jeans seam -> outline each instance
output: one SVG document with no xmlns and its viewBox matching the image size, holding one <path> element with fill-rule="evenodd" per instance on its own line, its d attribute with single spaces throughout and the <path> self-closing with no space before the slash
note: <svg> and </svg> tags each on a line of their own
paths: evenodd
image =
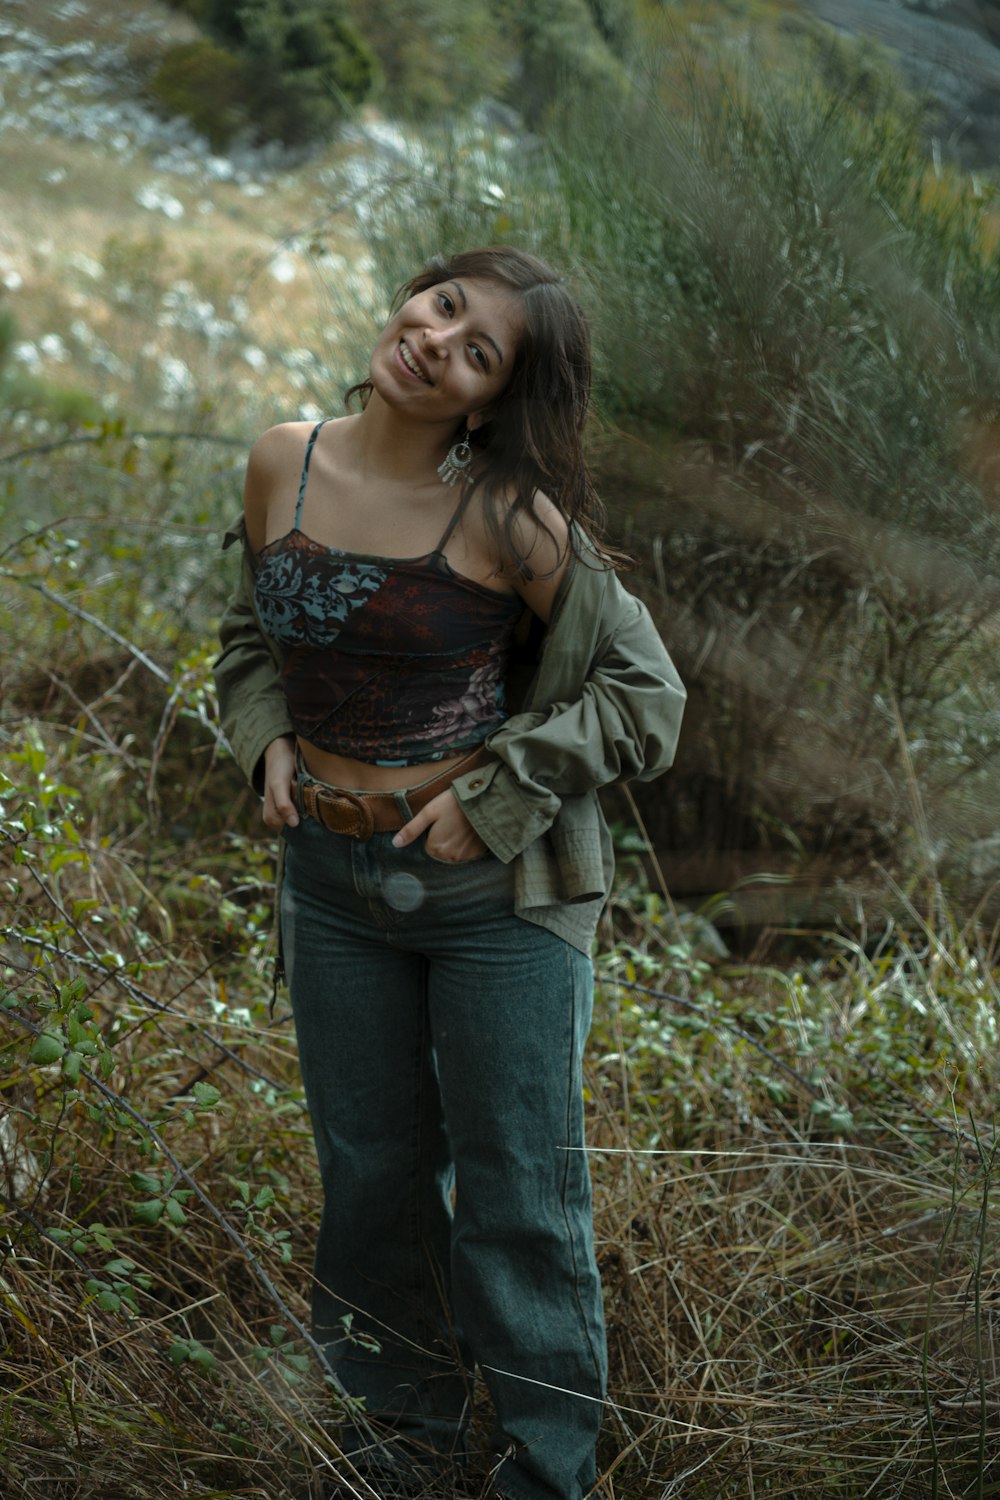
<svg viewBox="0 0 1000 1500">
<path fill-rule="evenodd" d="M 423 1075 L 429 1040 L 430 1024 L 428 1000 L 428 974 L 425 960 L 422 977 L 420 1021 L 415 1059 L 415 1095 L 416 1099 L 411 1176 L 413 1204 L 411 1252 L 416 1258 L 417 1283 L 422 1307 L 426 1307 L 427 1284 L 424 1269 L 424 1258 L 421 1248 L 424 1242 L 423 1197 L 421 1190 L 421 1174 L 422 1152 L 425 1133 L 426 1089 Z"/>
<path fill-rule="evenodd" d="M 577 1149 L 572 1140 L 572 1124 L 574 1107 L 577 1097 L 577 1036 L 579 988 L 573 965 L 573 955 L 567 951 L 565 958 L 569 975 L 569 987 L 571 996 L 570 1017 L 569 1076 L 567 1080 L 565 1130 L 565 1137 L 567 1145 L 561 1196 L 561 1204 L 573 1268 L 573 1288 L 576 1307 L 589 1349 L 598 1391 L 603 1393 L 604 1383 L 601 1364 L 594 1342 L 582 1294 L 580 1266 L 576 1233 L 567 1202 L 574 1155 Z M 585 1150 L 583 1156 L 583 1170 L 589 1172 Z"/>
</svg>

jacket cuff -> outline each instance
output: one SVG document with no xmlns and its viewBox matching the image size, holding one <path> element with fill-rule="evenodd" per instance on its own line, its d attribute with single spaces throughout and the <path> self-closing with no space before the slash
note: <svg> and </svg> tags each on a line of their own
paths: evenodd
<svg viewBox="0 0 1000 1500">
<path fill-rule="evenodd" d="M 560 801 L 555 794 L 536 787 L 533 795 L 518 785 L 508 767 L 498 760 L 456 778 L 451 787 L 473 829 L 497 858 L 508 864 L 549 829 L 559 809 Z"/>
<path fill-rule="evenodd" d="M 278 738 L 294 735 L 294 729 L 286 713 L 275 712 L 270 718 L 264 718 L 260 715 L 255 716 L 254 724 L 249 730 L 237 736 L 232 744 L 233 755 L 257 796 L 264 796 L 264 753 L 268 745 Z"/>
</svg>

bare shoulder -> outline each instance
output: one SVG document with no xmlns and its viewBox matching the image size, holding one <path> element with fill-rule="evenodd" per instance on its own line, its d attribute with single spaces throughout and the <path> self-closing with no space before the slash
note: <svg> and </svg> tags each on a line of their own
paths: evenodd
<svg viewBox="0 0 1000 1500">
<path fill-rule="evenodd" d="M 541 491 L 535 491 L 530 510 L 521 506 L 511 516 L 511 533 L 518 557 L 505 558 L 503 571 L 509 576 L 512 586 L 534 613 L 544 620 L 548 620 L 556 594 L 568 567 L 572 550 L 572 541 L 568 522 L 559 507 Z"/>
<path fill-rule="evenodd" d="M 244 508 L 248 537 L 255 552 L 259 551 L 267 539 L 268 521 L 272 506 L 282 505 L 291 493 L 292 506 L 307 442 L 315 424 L 307 421 L 295 421 L 279 424 L 265 431 L 252 446 L 248 458 L 244 487 Z"/>
<path fill-rule="evenodd" d="M 280 471 L 297 455 L 300 460 L 314 424 L 304 421 L 294 421 L 276 425 L 264 432 L 251 447 L 248 460 L 248 469 L 263 476 Z"/>
</svg>

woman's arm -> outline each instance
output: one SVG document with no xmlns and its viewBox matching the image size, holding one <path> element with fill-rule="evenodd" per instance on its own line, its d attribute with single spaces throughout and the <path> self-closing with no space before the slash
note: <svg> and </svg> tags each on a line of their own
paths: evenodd
<svg viewBox="0 0 1000 1500">
<path fill-rule="evenodd" d="M 274 499 L 285 500 L 300 465 L 302 432 L 309 424 L 289 423 L 270 429 L 254 445 L 249 455 L 244 485 L 244 515 L 238 526 L 227 535 L 226 546 L 237 539 L 243 541 L 244 555 L 239 585 L 220 623 L 221 652 L 213 666 L 223 727 L 237 760 L 254 789 L 263 797 L 263 818 L 268 827 L 277 830 L 287 823 L 294 827 L 299 818 L 291 797 L 295 742 L 281 681 L 279 658 L 262 632 L 253 601 L 253 559 L 267 540 L 269 511 Z"/>
<path fill-rule="evenodd" d="M 578 561 L 551 627 L 528 710 L 509 719 L 487 742 L 495 763 L 456 780 L 450 789 L 476 832 L 498 857 L 509 861 L 548 830 L 565 799 L 620 781 L 653 779 L 671 766 L 679 734 L 686 693 L 645 605 L 624 590 L 615 575 Z M 596 625 L 598 639 L 589 645 Z"/>
<path fill-rule="evenodd" d="M 486 742 L 495 762 L 461 777 L 403 830 L 405 843 L 442 817 L 459 829 L 469 825 L 479 841 L 505 861 L 513 858 L 550 828 L 564 799 L 616 782 L 657 777 L 673 762 L 686 694 L 647 608 L 578 540 L 583 555 L 574 558 L 569 576 L 553 586 L 545 578 L 530 583 L 551 621 L 527 710 L 508 719 Z M 459 820 L 448 805 L 458 803 Z"/>
</svg>

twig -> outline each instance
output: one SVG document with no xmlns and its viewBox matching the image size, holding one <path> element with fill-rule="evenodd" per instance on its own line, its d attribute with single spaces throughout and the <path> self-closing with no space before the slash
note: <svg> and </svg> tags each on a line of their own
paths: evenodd
<svg viewBox="0 0 1000 1500">
<path fill-rule="evenodd" d="M 44 583 L 28 578 L 20 578 L 13 574 L 7 574 L 15 581 L 36 591 L 49 601 L 76 617 L 89 624 L 124 648 L 164 684 L 170 684 L 170 676 L 140 649 L 104 621 L 51 591 Z"/>
<path fill-rule="evenodd" d="M 816 1099 L 824 1099 L 823 1091 L 812 1084 L 782 1059 L 751 1035 L 735 1024 L 718 1017 L 712 1017 L 712 1023 L 749 1044 L 790 1077 L 803 1089 Z M 666 1001 L 704 1018 L 703 1008 L 696 1003 L 674 994 L 611 976 L 598 982 L 614 984 L 623 989 Z"/>
<path fill-rule="evenodd" d="M 218 444 L 238 448 L 246 447 L 245 439 L 210 433 L 166 431 L 122 431 L 120 432 L 102 432 L 91 434 L 80 434 L 0 455 L 0 463 L 11 463 L 20 459 L 42 455 L 74 446 L 100 444 L 115 440 L 131 442 L 137 439 L 152 441 L 192 441 Z"/>
</svg>

